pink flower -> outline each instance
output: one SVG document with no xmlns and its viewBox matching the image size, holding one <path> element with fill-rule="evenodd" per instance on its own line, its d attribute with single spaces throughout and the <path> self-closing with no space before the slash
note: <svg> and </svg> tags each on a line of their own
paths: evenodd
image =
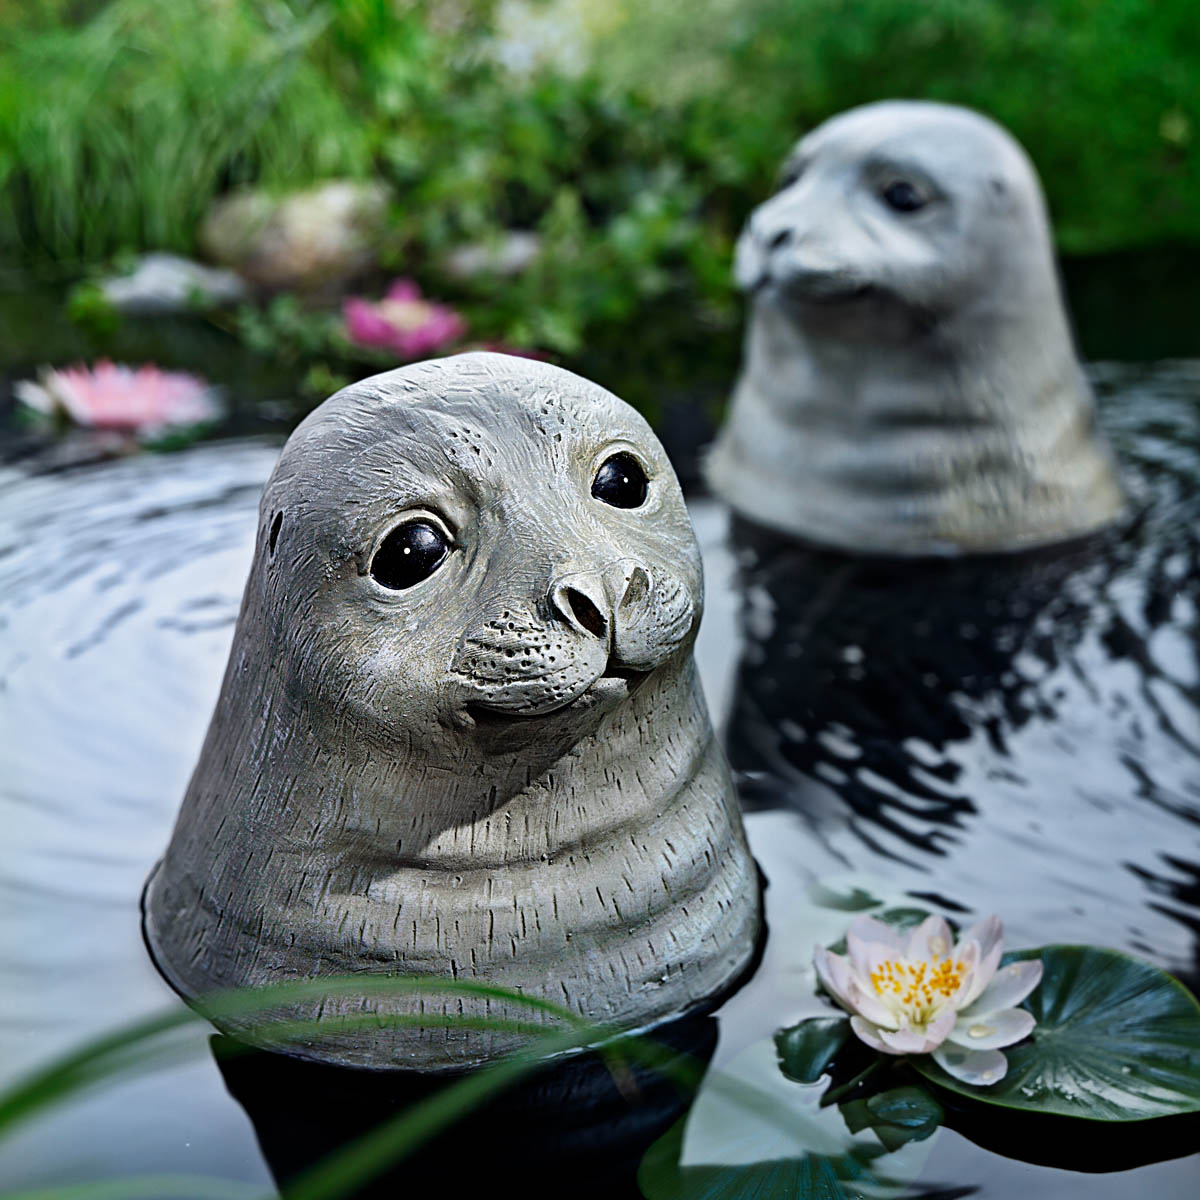
<svg viewBox="0 0 1200 1200">
<path fill-rule="evenodd" d="M 22 381 L 15 386 L 16 397 L 26 405 L 48 415 L 62 411 L 78 425 L 101 429 L 148 434 L 171 427 L 195 425 L 215 419 L 220 413 L 215 390 L 200 378 L 183 372 L 165 371 L 151 364 L 134 368 L 101 359 L 91 368 L 80 365 L 63 369 L 43 369 L 38 382 Z"/>
<path fill-rule="evenodd" d="M 858 1037 L 879 1052 L 896 1055 L 929 1053 L 946 1072 L 970 1084 L 990 1085 L 1005 1075 L 1008 1062 L 999 1049 L 1021 1041 L 1036 1024 L 1031 1012 L 1015 1007 L 1041 982 L 1042 964 L 1038 959 L 1015 962 L 998 971 L 1002 951 L 1003 927 L 998 917 L 992 915 L 976 923 L 955 943 L 946 921 L 934 915 L 906 935 L 866 915 L 853 921 L 846 935 L 846 957 L 817 946 L 814 961 L 820 981 L 838 1004 L 851 1013 L 851 1027 Z"/>
<path fill-rule="evenodd" d="M 402 358 L 418 358 L 454 341 L 466 332 L 466 324 L 460 315 L 448 307 L 422 299 L 418 286 L 411 279 L 399 279 L 392 284 L 383 300 L 374 302 L 358 297 L 347 298 L 343 304 L 343 315 L 348 337 L 359 345 L 389 349 Z"/>
</svg>

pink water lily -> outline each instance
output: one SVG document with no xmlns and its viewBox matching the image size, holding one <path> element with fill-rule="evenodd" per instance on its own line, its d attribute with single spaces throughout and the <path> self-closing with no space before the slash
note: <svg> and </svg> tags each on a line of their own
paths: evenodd
<svg viewBox="0 0 1200 1200">
<path fill-rule="evenodd" d="M 985 1086 L 998 1082 L 1007 1072 L 1007 1060 L 1000 1050 L 1028 1036 L 1037 1023 L 1029 1011 L 1016 1007 L 1042 980 L 1041 960 L 1018 961 L 998 970 L 1003 948 L 1003 926 L 994 914 L 974 924 L 955 942 L 946 920 L 932 915 L 906 935 L 869 916 L 859 916 L 847 931 L 845 957 L 818 946 L 813 959 L 820 980 L 832 997 L 851 1014 L 851 1027 L 858 1037 L 877 1051 L 893 1055 L 928 1054 L 948 1073 L 965 1082 Z"/>
<path fill-rule="evenodd" d="M 215 419 L 220 412 L 215 390 L 201 378 L 182 372 L 165 371 L 152 364 L 133 367 L 102 360 L 90 368 L 80 365 L 62 369 L 43 369 L 37 382 L 23 380 L 13 389 L 20 402 L 49 416 L 61 411 L 78 425 L 100 429 L 147 434 L 173 427 L 196 425 Z"/>
<path fill-rule="evenodd" d="M 421 357 L 460 338 L 466 332 L 466 323 L 454 309 L 423 299 L 416 283 L 410 279 L 398 279 L 391 286 L 383 299 L 375 302 L 358 297 L 349 297 L 343 303 L 343 314 L 347 336 L 359 345 L 387 349 L 406 359 Z"/>
</svg>

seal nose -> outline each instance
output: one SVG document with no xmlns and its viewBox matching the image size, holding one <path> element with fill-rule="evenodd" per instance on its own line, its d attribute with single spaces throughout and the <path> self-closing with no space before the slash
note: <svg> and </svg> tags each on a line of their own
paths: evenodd
<svg viewBox="0 0 1200 1200">
<path fill-rule="evenodd" d="M 649 576 L 644 568 L 629 560 L 617 560 L 607 564 L 599 571 L 574 571 L 559 577 L 550 588 L 550 603 L 552 610 L 578 631 L 602 640 L 610 647 L 619 637 L 618 625 L 639 605 L 645 602 L 651 589 Z"/>
<path fill-rule="evenodd" d="M 556 584 L 551 591 L 551 603 L 555 611 L 578 631 L 609 642 L 612 623 L 609 614 L 610 606 L 606 592 L 600 580 L 581 575 L 575 575 Z"/>
</svg>

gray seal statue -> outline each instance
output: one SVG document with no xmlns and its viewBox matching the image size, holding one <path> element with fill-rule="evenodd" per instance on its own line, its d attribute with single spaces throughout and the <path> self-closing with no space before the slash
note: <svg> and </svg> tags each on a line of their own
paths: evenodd
<svg viewBox="0 0 1200 1200">
<path fill-rule="evenodd" d="M 753 298 L 743 364 L 726 423 L 706 463 L 709 485 L 741 515 L 773 530 L 852 552 L 914 556 L 1009 551 L 1081 537 L 1120 518 L 1126 502 L 1110 450 L 1095 423 L 1093 397 L 1076 359 L 1055 268 L 1047 217 L 1035 171 L 1021 147 L 997 124 L 971 111 L 935 103 L 886 101 L 835 116 L 801 140 L 787 159 L 778 192 L 754 211 L 738 243 L 734 275 Z"/>
<path fill-rule="evenodd" d="M 365 971 L 499 984 L 613 1027 L 639 1028 L 699 1007 L 733 986 L 754 955 L 760 922 L 758 884 L 725 760 L 714 738 L 691 654 L 703 603 L 700 556 L 678 484 L 661 446 L 637 412 L 600 387 L 551 365 L 482 352 L 404 367 L 352 385 L 323 403 L 292 434 L 263 493 L 255 554 L 216 711 L 167 850 L 146 887 L 143 927 L 157 967 L 186 999 L 220 989 Z M 524 1043 L 520 1034 L 445 1023 L 451 1017 L 546 1021 L 526 1007 L 452 993 L 339 998 L 297 1006 L 290 1015 L 332 1023 L 287 1052 L 349 1066 L 437 1071 L 472 1067 Z M 333 1028 L 340 1014 L 427 1015 L 429 1024 Z M 270 1033 L 230 1019 L 225 1031 L 270 1046 Z"/>
</svg>

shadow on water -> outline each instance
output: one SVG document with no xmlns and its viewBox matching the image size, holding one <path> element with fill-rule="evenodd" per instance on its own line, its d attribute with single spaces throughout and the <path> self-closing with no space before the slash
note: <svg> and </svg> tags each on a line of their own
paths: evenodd
<svg viewBox="0 0 1200 1200">
<path fill-rule="evenodd" d="M 550 1067 L 477 1109 L 357 1193 L 364 1200 L 397 1195 L 397 1188 L 443 1192 L 450 1182 L 461 1196 L 499 1191 L 550 1196 L 565 1188 L 578 1197 L 638 1198 L 637 1171 L 647 1149 L 685 1114 L 694 1094 L 675 1079 L 630 1061 L 616 1074 L 597 1056 L 589 1053 L 559 1067 Z M 342 1068 L 244 1048 L 226 1036 L 212 1038 L 213 1052 L 229 1091 L 252 1119 L 259 1143 L 279 1187 L 403 1109 L 433 1097 L 448 1084 L 448 1077 Z M 653 1040 L 670 1054 L 669 1062 L 701 1074 L 717 1047 L 717 1022 L 712 1016 L 697 1016 L 655 1029 Z"/>
</svg>

